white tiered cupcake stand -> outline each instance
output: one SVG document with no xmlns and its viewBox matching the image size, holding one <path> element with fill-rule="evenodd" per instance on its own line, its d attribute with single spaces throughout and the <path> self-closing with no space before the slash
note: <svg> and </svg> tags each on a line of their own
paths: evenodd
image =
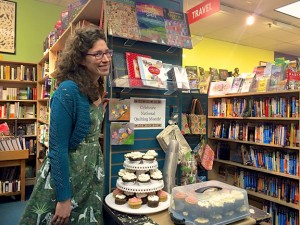
<svg viewBox="0 0 300 225">
<path fill-rule="evenodd" d="M 119 205 L 115 204 L 115 200 L 112 193 L 106 196 L 105 201 L 108 206 L 118 211 L 130 214 L 149 214 L 159 212 L 164 210 L 168 208 L 170 204 L 170 199 L 171 197 L 168 193 L 168 199 L 164 202 L 159 202 L 158 207 L 152 208 L 147 206 L 147 204 L 142 205 L 139 209 L 131 209 L 127 203 L 123 205 Z M 160 181 L 153 181 L 148 184 L 140 185 L 136 182 L 132 185 L 126 185 L 120 177 L 117 181 L 116 185 L 119 189 L 127 192 L 142 193 L 146 193 L 155 192 L 161 190 L 164 186 L 163 181 L 159 182 Z M 157 169 L 158 167 L 157 161 L 153 161 L 152 163 L 148 163 L 138 164 L 131 163 L 127 160 L 125 160 L 123 165 L 127 170 L 135 171 L 137 176 L 150 170 Z"/>
</svg>

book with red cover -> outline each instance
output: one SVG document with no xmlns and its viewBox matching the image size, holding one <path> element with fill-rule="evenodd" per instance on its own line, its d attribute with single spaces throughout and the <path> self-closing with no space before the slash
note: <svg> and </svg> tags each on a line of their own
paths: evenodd
<svg viewBox="0 0 300 225">
<path fill-rule="evenodd" d="M 147 58 L 151 58 L 151 56 L 137 53 L 129 52 L 127 52 L 125 53 L 126 57 L 126 61 L 128 73 L 129 83 L 131 87 L 138 87 L 143 86 L 143 82 L 142 82 L 139 70 L 139 66 L 137 61 L 137 57 L 140 56 Z"/>
</svg>

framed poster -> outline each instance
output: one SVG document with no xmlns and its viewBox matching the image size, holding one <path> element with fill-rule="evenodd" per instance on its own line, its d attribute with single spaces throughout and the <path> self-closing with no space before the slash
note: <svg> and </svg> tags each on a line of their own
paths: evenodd
<svg viewBox="0 0 300 225">
<path fill-rule="evenodd" d="M 0 24 L 1 29 L 0 36 L 0 52 L 14 54 L 16 53 L 16 6 L 16 2 L 9 1 L 5 0 L 0 0 L 0 13 L 1 11 Z"/>
</svg>

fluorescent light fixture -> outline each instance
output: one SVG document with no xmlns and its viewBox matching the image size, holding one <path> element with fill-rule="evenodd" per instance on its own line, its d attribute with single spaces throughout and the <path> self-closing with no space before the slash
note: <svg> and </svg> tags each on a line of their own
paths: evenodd
<svg viewBox="0 0 300 225">
<path fill-rule="evenodd" d="M 297 2 L 292 3 L 276 9 L 274 10 L 285 14 L 286 14 L 290 16 L 296 17 L 296 18 L 300 19 L 300 1 L 295 1 Z"/>
</svg>

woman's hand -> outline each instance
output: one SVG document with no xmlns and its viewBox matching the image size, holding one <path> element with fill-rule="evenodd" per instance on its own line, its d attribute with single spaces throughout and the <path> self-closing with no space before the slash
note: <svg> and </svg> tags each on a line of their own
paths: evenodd
<svg viewBox="0 0 300 225">
<path fill-rule="evenodd" d="M 71 213 L 71 203 L 70 199 L 69 199 L 62 202 L 57 202 L 55 213 L 55 214 L 50 222 L 54 225 L 64 225 L 68 224 L 70 215 Z"/>
<path fill-rule="evenodd" d="M 108 92 L 103 92 L 102 99 L 103 110 L 105 113 L 107 105 L 109 101 L 108 97 L 107 99 Z"/>
</svg>

